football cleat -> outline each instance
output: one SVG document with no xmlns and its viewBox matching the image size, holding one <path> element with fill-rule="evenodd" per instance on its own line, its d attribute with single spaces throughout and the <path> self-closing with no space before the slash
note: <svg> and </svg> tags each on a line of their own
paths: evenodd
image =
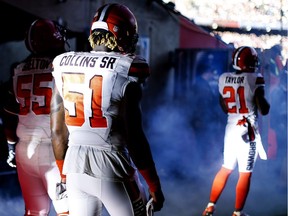
<svg viewBox="0 0 288 216">
<path fill-rule="evenodd" d="M 232 216 L 250 216 L 248 214 L 244 213 L 245 212 L 234 211 Z"/>
<path fill-rule="evenodd" d="M 64 212 L 62 213 L 58 213 L 57 216 L 69 216 L 69 212 Z"/>
<path fill-rule="evenodd" d="M 213 216 L 213 214 L 215 211 L 215 206 L 213 205 L 211 206 L 206 207 L 206 208 L 202 214 L 202 216 Z"/>
</svg>

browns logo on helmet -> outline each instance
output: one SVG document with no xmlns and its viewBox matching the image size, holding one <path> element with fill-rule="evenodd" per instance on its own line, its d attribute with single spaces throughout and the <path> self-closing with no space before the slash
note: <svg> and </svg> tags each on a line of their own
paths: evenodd
<svg viewBox="0 0 288 216">
<path fill-rule="evenodd" d="M 124 5 L 114 3 L 112 4 L 106 4 L 100 7 L 97 11 L 93 19 L 90 31 L 90 35 L 94 30 L 105 30 L 111 32 L 115 37 L 117 42 L 117 46 L 120 52 L 130 53 L 135 51 L 136 47 L 136 44 L 138 40 L 138 30 L 137 21 L 133 13 L 129 9 L 129 8 Z"/>
<path fill-rule="evenodd" d="M 66 37 L 66 30 L 60 25 L 54 21 L 45 19 L 36 19 L 30 26 L 26 34 L 25 40 L 25 44 L 28 50 L 34 54 L 58 54 L 64 51 L 65 51 Z"/>
<path fill-rule="evenodd" d="M 241 46 L 234 51 L 232 57 L 232 67 L 238 71 L 255 72 L 259 65 L 258 55 L 256 51 L 253 47 L 245 46 Z"/>
</svg>

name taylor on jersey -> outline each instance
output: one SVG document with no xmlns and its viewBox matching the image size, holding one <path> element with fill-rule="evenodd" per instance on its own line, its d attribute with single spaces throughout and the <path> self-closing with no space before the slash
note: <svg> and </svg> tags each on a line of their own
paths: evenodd
<svg viewBox="0 0 288 216">
<path fill-rule="evenodd" d="M 244 82 L 244 76 L 237 77 L 233 77 L 227 76 L 225 79 L 225 83 L 228 84 L 243 84 Z"/>
</svg>

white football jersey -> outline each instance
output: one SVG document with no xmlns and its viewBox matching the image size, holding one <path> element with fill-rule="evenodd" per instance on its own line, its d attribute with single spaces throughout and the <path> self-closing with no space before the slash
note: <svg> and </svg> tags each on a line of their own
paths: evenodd
<svg viewBox="0 0 288 216">
<path fill-rule="evenodd" d="M 125 89 L 128 83 L 132 81 L 137 81 L 141 75 L 131 69 L 132 62 L 135 62 L 135 56 L 122 54 L 111 52 L 97 52 L 91 51 L 90 53 L 78 52 L 70 52 L 62 54 L 56 57 L 53 62 L 55 83 L 64 101 L 65 113 L 65 119 L 69 132 L 69 145 L 77 144 L 97 146 L 101 149 L 108 149 L 121 147 L 126 144 L 124 132 L 118 117 L 121 100 L 124 95 Z"/>
<path fill-rule="evenodd" d="M 244 116 L 250 119 L 251 123 L 255 121 L 255 118 L 257 114 L 257 110 L 256 105 L 254 99 L 254 94 L 256 89 L 260 86 L 264 86 L 264 81 L 263 76 L 259 73 L 243 72 L 238 74 L 234 72 L 228 72 L 222 74 L 219 78 L 219 92 L 224 99 L 226 106 L 228 110 L 228 121 L 237 121 Z"/>
<path fill-rule="evenodd" d="M 219 78 L 219 92 L 224 99 L 228 113 L 227 125 L 226 125 L 224 141 L 224 167 L 231 169 L 235 167 L 237 159 L 240 172 L 241 171 L 252 171 L 255 163 L 258 152 L 262 159 L 267 159 L 266 153 L 263 147 L 259 131 L 257 119 L 258 117 L 256 104 L 254 98 L 255 92 L 257 88 L 264 85 L 264 81 L 263 76 L 259 73 L 244 72 L 240 73 L 230 72 L 222 74 Z M 244 117 L 248 119 L 252 126 L 255 134 L 255 140 L 250 142 L 247 146 L 248 126 L 239 124 L 243 119 Z"/>
<path fill-rule="evenodd" d="M 51 138 L 50 125 L 50 103 L 52 95 L 52 90 L 54 87 L 54 83 L 52 73 L 52 61 L 53 59 L 45 57 L 29 57 L 23 62 L 18 65 L 14 70 L 14 74 L 13 81 L 14 91 L 16 98 L 20 105 L 19 114 L 19 122 L 17 130 L 18 136 L 22 137 L 22 140 L 26 136 L 35 136 L 39 138 Z"/>
</svg>

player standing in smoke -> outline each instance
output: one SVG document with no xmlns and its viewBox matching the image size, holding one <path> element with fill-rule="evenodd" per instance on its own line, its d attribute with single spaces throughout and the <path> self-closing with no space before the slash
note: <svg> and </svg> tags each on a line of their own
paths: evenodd
<svg viewBox="0 0 288 216">
<path fill-rule="evenodd" d="M 58 216 L 68 215 L 68 205 L 65 186 L 65 176 L 60 173 L 55 161 L 51 142 L 50 119 L 50 103 L 54 86 L 52 71 L 52 62 L 55 56 L 66 51 L 65 48 L 66 42 L 66 30 L 56 22 L 45 19 L 38 19 L 31 24 L 27 32 L 25 40 L 26 47 L 32 53 L 24 61 L 17 65 L 14 71 L 13 86 L 9 92 L 4 106 L 5 114 L 3 118 L 5 134 L 8 142 L 9 154 L 7 162 L 11 167 L 17 167 L 18 177 L 25 205 L 25 215 L 49 215 L 51 199 Z"/>
<path fill-rule="evenodd" d="M 53 147 L 56 159 L 64 164 L 63 171 L 67 176 L 67 188 L 69 199 L 69 213 L 73 216 L 92 216 L 101 214 L 103 204 L 111 216 L 146 216 L 146 208 L 147 198 L 139 180 L 138 171 L 144 178 L 149 188 L 150 196 L 153 200 L 153 206 L 147 205 L 147 209 L 158 211 L 163 207 L 164 199 L 159 178 L 155 166 L 148 141 L 143 131 L 142 125 L 140 104 L 142 93 L 141 85 L 149 75 L 149 67 L 145 60 L 133 54 L 138 40 L 137 25 L 136 19 L 133 14 L 126 6 L 118 4 L 106 4 L 98 9 L 93 19 L 90 34 L 89 41 L 93 50 L 89 52 L 69 52 L 58 56 L 53 60 L 56 89 L 51 102 L 51 122 Z"/>
<path fill-rule="evenodd" d="M 215 176 L 210 194 L 210 200 L 202 216 L 212 216 L 216 208 L 216 203 L 225 187 L 227 181 L 230 175 L 238 163 L 239 175 L 238 181 L 236 187 L 236 192 L 235 209 L 232 216 L 245 216 L 246 214 L 242 212 L 249 190 L 251 178 L 258 153 L 261 159 L 268 159 L 262 144 L 258 126 L 258 110 L 263 116 L 269 113 L 270 106 L 265 97 L 264 86 L 264 77 L 259 73 L 257 73 L 258 64 L 258 54 L 254 48 L 246 46 L 242 46 L 233 51 L 232 64 L 236 72 L 231 72 L 223 73 L 219 78 L 219 84 L 218 82 L 220 96 L 221 106 L 228 117 L 225 132 L 224 142 L 223 165 Z"/>
</svg>

